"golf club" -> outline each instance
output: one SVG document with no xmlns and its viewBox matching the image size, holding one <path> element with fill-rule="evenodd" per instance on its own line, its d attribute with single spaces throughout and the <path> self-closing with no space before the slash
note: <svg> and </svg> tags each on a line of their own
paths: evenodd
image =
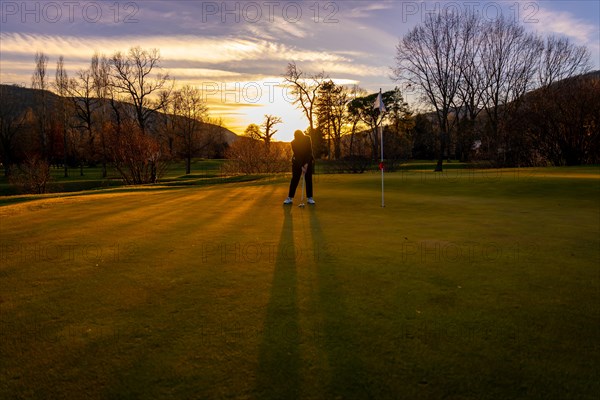
<svg viewBox="0 0 600 400">
<path fill-rule="evenodd" d="M 304 201 L 304 195 L 305 179 L 305 175 L 303 171 L 302 176 L 302 188 L 301 201 L 299 205 L 298 206 L 302 208 L 306 207 L 305 206 Z"/>
</svg>

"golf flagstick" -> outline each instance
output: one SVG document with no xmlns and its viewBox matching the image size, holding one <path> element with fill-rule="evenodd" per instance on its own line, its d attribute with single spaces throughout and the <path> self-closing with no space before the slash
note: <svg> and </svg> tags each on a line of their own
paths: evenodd
<svg viewBox="0 0 600 400">
<path fill-rule="evenodd" d="M 381 188 L 382 192 L 381 197 L 381 207 L 385 207 L 384 196 L 384 155 L 383 134 L 383 130 L 381 126 L 379 126 L 380 134 L 381 157 L 380 169 L 381 171 Z"/>
<path fill-rule="evenodd" d="M 383 134 L 383 130 L 381 124 L 384 120 L 382 118 L 378 126 L 380 138 L 381 160 L 379 167 L 381 171 L 381 186 L 382 190 L 381 197 L 381 208 L 385 207 L 384 196 L 384 153 Z M 374 103 L 373 108 L 379 110 L 379 115 L 383 115 L 386 111 L 385 105 L 382 98 L 382 92 L 380 88 L 379 93 Z"/>
</svg>

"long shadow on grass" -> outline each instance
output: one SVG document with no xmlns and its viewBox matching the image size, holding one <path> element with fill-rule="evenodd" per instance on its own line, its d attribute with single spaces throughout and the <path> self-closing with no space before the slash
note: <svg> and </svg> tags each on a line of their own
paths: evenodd
<svg viewBox="0 0 600 400">
<path fill-rule="evenodd" d="M 265 399 L 299 399 L 299 369 L 300 365 L 299 344 L 300 337 L 298 316 L 295 248 L 293 234 L 292 209 L 288 206 L 284 206 L 284 221 L 280 237 L 267 312 L 263 330 L 263 339 L 260 346 L 257 385 L 258 398 Z"/>
<path fill-rule="evenodd" d="M 318 285 L 317 306 L 323 317 L 322 333 L 320 331 L 322 352 L 326 355 L 331 378 L 328 389 L 327 398 L 354 398 L 367 399 L 374 398 L 373 390 L 370 386 L 368 373 L 361 359 L 360 354 L 368 353 L 368 349 L 364 349 L 357 334 L 360 321 L 353 320 L 348 310 L 347 304 L 340 281 L 336 273 L 337 268 L 336 257 L 336 246 L 329 245 L 324 237 L 318 217 L 318 211 L 313 207 L 309 207 L 310 228 L 317 272 Z"/>
</svg>

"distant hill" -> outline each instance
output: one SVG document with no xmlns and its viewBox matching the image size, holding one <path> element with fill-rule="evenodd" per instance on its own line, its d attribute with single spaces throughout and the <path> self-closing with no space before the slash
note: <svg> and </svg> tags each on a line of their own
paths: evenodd
<svg viewBox="0 0 600 400">
<path fill-rule="evenodd" d="M 0 103 L 11 102 L 15 107 L 15 112 L 24 112 L 28 109 L 34 108 L 37 96 L 41 90 L 28 88 L 17 85 L 12 85 L 0 84 Z M 239 136 L 227 128 L 208 123 L 204 124 L 219 130 L 220 130 L 226 142 L 230 144 L 237 140 Z M 49 109 L 58 109 L 60 98 L 61 97 L 50 91 L 46 91 L 45 95 L 47 100 Z M 165 118 L 171 118 L 173 117 L 157 111 L 156 121 Z M 132 105 L 124 102 L 117 102 L 125 109 L 130 108 L 133 112 Z"/>
<path fill-rule="evenodd" d="M 592 71 L 583 75 L 581 75 L 581 77 L 586 78 L 596 78 L 596 79 L 600 78 L 600 70 L 594 70 L 596 71 Z"/>
<path fill-rule="evenodd" d="M 551 84 L 551 87 L 560 88 L 565 86 L 577 79 L 589 80 L 594 79 L 600 79 L 600 70 L 596 70 L 584 74 L 575 76 L 561 80 L 555 82 Z M 437 115 L 435 111 L 431 111 L 420 113 L 420 115 L 426 118 L 433 123 L 437 123 Z M 528 97 L 542 89 L 536 88 L 524 94 L 524 98 L 526 101 Z M 484 114 L 480 112 L 478 119 L 486 118 Z M 449 115 L 453 117 L 456 113 L 455 110 L 451 110 Z M 459 112 L 464 115 L 464 109 L 460 108 Z"/>
</svg>

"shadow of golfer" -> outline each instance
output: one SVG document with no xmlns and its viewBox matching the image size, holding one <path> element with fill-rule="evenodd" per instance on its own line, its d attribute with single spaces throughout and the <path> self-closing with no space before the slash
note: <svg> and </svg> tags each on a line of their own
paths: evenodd
<svg viewBox="0 0 600 400">
<path fill-rule="evenodd" d="M 297 301 L 296 252 L 293 235 L 292 209 L 287 205 L 284 209 L 284 220 L 276 256 L 270 298 L 263 330 L 263 337 L 259 352 L 259 361 L 257 377 L 257 393 L 259 398 L 295 399 L 299 398 L 299 369 L 300 365 L 299 344 L 300 338 Z"/>
<path fill-rule="evenodd" d="M 327 358 L 327 363 L 331 372 L 327 398 L 358 398 L 365 399 L 374 398 L 369 383 L 369 376 L 359 354 L 365 351 L 359 347 L 363 345 L 357 333 L 360 321 L 353 320 L 348 310 L 342 285 L 336 272 L 340 266 L 335 255 L 340 251 L 339 247 L 327 243 L 320 225 L 317 209 L 309 207 L 309 220 L 318 279 L 317 302 L 320 311 L 323 315 L 323 325 L 320 332 L 321 346 Z"/>
</svg>

